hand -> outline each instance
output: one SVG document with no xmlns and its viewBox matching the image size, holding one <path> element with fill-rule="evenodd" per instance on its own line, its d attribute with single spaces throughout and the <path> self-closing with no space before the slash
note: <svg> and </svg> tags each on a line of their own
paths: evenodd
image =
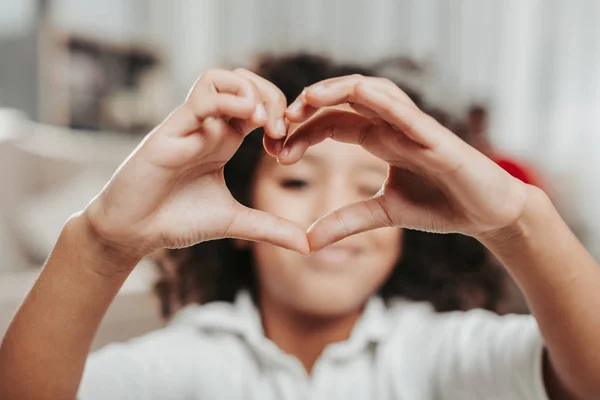
<svg viewBox="0 0 600 400">
<path fill-rule="evenodd" d="M 133 257 L 141 257 L 159 248 L 182 248 L 204 241 L 222 238 L 239 238 L 255 241 L 263 241 L 305 253 L 309 251 L 305 233 L 301 228 L 287 220 L 243 206 L 234 199 L 224 183 L 223 167 L 238 149 L 246 135 L 259 126 L 265 126 L 265 144 L 267 148 L 287 133 L 283 118 L 286 105 L 285 98 L 279 89 L 269 82 L 246 70 L 227 71 L 214 69 L 205 72 L 195 84 L 184 103 L 173 112 L 165 121 L 149 134 L 120 167 L 102 191 L 90 204 L 84 212 L 95 235 L 103 244 Z"/>
<path fill-rule="evenodd" d="M 423 112 L 390 80 L 356 75 L 326 80 L 307 88 L 293 104 L 289 106 L 286 115 L 291 122 L 303 123 L 319 109 L 348 103 L 354 112 L 329 110 L 302 125 L 289 136 L 279 157 L 281 163 L 290 164 L 299 160 L 308 147 L 328 138 L 343 142 L 359 144 L 368 151 L 389 163 L 388 178 L 378 194 L 369 200 L 349 205 L 320 218 L 309 228 L 308 237 L 311 250 L 315 250 L 353 234 L 381 227 L 395 226 L 440 233 L 457 232 L 477 237 L 505 227 L 517 221 L 522 213 L 527 199 L 528 187 L 508 174 L 494 163 Z"/>
</svg>

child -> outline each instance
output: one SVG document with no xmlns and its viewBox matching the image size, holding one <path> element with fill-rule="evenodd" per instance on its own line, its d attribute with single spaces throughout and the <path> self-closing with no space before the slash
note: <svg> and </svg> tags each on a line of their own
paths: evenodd
<svg viewBox="0 0 600 400">
<path fill-rule="evenodd" d="M 330 78 L 310 86 L 292 102 L 272 83 L 246 70 L 209 70 L 199 78 L 184 103 L 147 136 L 88 207 L 68 220 L 51 256 L 8 331 L 0 350 L 0 399 L 69 399 L 79 394 L 80 399 L 346 398 L 405 399 L 531 399 L 592 398 L 600 392 L 599 287 L 600 275 L 597 265 L 564 224 L 543 192 L 516 179 L 422 112 L 399 87 L 384 79 L 354 75 Z M 403 228 L 443 233 L 459 232 L 477 238 L 500 259 L 525 292 L 535 316 L 499 316 L 483 311 L 436 313 L 428 304 L 393 298 L 384 303 L 376 293 L 388 280 L 402 254 Z M 205 247 L 207 260 L 219 257 L 231 268 L 240 262 L 239 280 L 223 279 L 225 271 L 210 269 L 217 287 L 205 287 L 194 301 L 235 298 L 233 302 L 219 301 L 184 308 L 168 327 L 125 344 L 111 345 L 86 360 L 91 341 L 105 311 L 132 268 L 144 256 L 160 248 L 180 248 L 228 237 L 239 251 Z M 236 201 L 225 184 L 224 166 L 234 155 L 244 157 L 244 137 L 258 127 L 264 127 L 264 146 L 269 154 L 257 158 L 250 193 L 233 193 L 246 207 Z M 251 261 L 239 262 L 243 254 L 251 254 Z M 191 302 L 181 290 L 183 303 Z"/>
<path fill-rule="evenodd" d="M 416 300 L 430 301 L 437 311 L 464 310 L 472 308 L 484 308 L 500 313 L 517 310 L 511 303 L 504 285 L 508 279 L 502 268 L 476 239 L 458 234 L 439 235 L 406 229 L 402 236 L 402 256 L 379 291 L 380 296 L 385 300 L 399 296 Z M 163 316 L 170 317 L 183 305 L 191 303 L 205 303 L 213 301 L 233 301 L 240 288 L 252 288 L 251 293 L 255 294 L 252 252 L 245 246 L 238 246 L 233 240 L 204 242 L 188 248 L 168 251 L 168 257 L 160 257 L 162 276 L 157 285 L 157 291 L 161 300 Z M 373 71 L 359 66 L 334 63 L 323 57 L 300 53 L 281 57 L 262 57 L 255 69 L 259 75 L 267 79 L 280 89 L 290 103 L 308 86 L 324 79 L 356 73 L 373 76 Z M 263 154 L 262 133 L 258 130 L 246 137 L 241 147 L 225 166 L 225 177 L 227 186 L 235 198 L 248 205 L 254 175 Z M 420 96 L 411 90 L 410 98 L 419 103 Z M 425 109 L 426 104 L 419 104 L 420 108 Z"/>
</svg>

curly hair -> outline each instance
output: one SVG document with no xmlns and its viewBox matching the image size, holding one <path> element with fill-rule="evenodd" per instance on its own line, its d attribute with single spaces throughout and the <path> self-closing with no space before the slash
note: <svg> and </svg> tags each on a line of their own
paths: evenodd
<svg viewBox="0 0 600 400">
<path fill-rule="evenodd" d="M 484 246 L 473 238 L 457 234 L 435 234 L 406 230 L 403 236 L 402 256 L 388 279 L 378 291 L 385 300 L 397 296 L 431 302 L 438 311 L 461 310 L 477 307 L 497 311 L 503 295 L 503 271 Z M 246 288 L 256 295 L 255 269 L 251 250 L 235 247 L 232 240 L 226 239 L 201 243 L 185 249 L 169 250 L 158 260 L 161 276 L 155 287 L 161 301 L 161 312 L 164 317 L 169 317 L 181 306 L 192 303 L 206 303 L 214 301 L 232 301 L 239 289 Z M 305 87 L 324 79 L 352 74 L 375 75 L 370 69 L 358 66 L 336 64 L 326 58 L 307 54 L 300 54 L 283 57 L 263 57 L 255 70 L 282 90 L 288 102 L 293 101 Z M 226 184 L 235 198 L 243 204 L 249 205 L 252 178 L 259 160 L 263 155 L 262 130 L 257 130 L 249 135 L 234 156 L 225 167 Z M 418 94 L 409 90 L 408 94 L 420 107 L 427 111 Z"/>
</svg>

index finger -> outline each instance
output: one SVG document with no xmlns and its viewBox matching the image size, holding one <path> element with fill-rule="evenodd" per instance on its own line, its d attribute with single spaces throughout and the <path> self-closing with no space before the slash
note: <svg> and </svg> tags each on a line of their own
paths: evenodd
<svg viewBox="0 0 600 400">
<path fill-rule="evenodd" d="M 349 76 L 341 78 L 336 78 L 308 87 L 304 95 L 304 101 L 314 107 L 318 108 L 348 103 L 356 104 L 369 110 L 414 141 L 425 147 L 433 147 L 440 141 L 437 136 L 441 126 L 421 111 L 404 92 L 393 83 L 383 79 L 358 76 Z M 304 116 L 287 112 L 287 116 L 291 121 L 298 122 L 304 121 Z"/>
<path fill-rule="evenodd" d="M 375 126 L 373 122 L 357 113 L 336 109 L 329 109 L 323 111 L 316 117 L 300 125 L 289 135 L 279 159 L 280 163 L 286 165 L 292 164 L 298 161 L 309 147 L 316 145 L 326 139 L 330 138 L 340 142 L 364 145 L 365 141 L 373 139 L 371 133 Z"/>
<path fill-rule="evenodd" d="M 268 80 L 248 70 L 240 68 L 235 70 L 234 72 L 241 74 L 254 83 L 265 106 L 267 111 L 268 119 L 265 129 L 269 136 L 275 139 L 280 139 L 286 136 L 287 130 L 287 125 L 284 119 L 284 115 L 287 104 L 285 97 L 281 90 Z"/>
</svg>

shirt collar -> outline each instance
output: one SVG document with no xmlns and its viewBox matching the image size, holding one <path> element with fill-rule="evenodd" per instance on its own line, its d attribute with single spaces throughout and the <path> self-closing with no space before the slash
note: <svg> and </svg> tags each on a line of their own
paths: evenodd
<svg viewBox="0 0 600 400">
<path fill-rule="evenodd" d="M 192 325 L 196 328 L 203 330 L 216 331 L 238 335 L 246 340 L 250 344 L 265 349 L 265 342 L 269 342 L 268 347 L 273 347 L 274 343 L 265 338 L 260 313 L 248 291 L 243 290 L 239 292 L 233 304 L 225 302 L 214 302 L 202 306 L 196 305 L 186 307 L 177 314 L 170 325 Z M 383 300 L 378 296 L 373 296 L 366 303 L 364 312 L 354 327 L 350 337 L 347 341 L 333 344 L 325 351 L 335 357 L 342 357 L 349 356 L 355 352 L 361 350 L 368 345 L 382 342 L 388 335 L 390 328 L 386 317 L 387 313 L 387 308 Z"/>
</svg>

